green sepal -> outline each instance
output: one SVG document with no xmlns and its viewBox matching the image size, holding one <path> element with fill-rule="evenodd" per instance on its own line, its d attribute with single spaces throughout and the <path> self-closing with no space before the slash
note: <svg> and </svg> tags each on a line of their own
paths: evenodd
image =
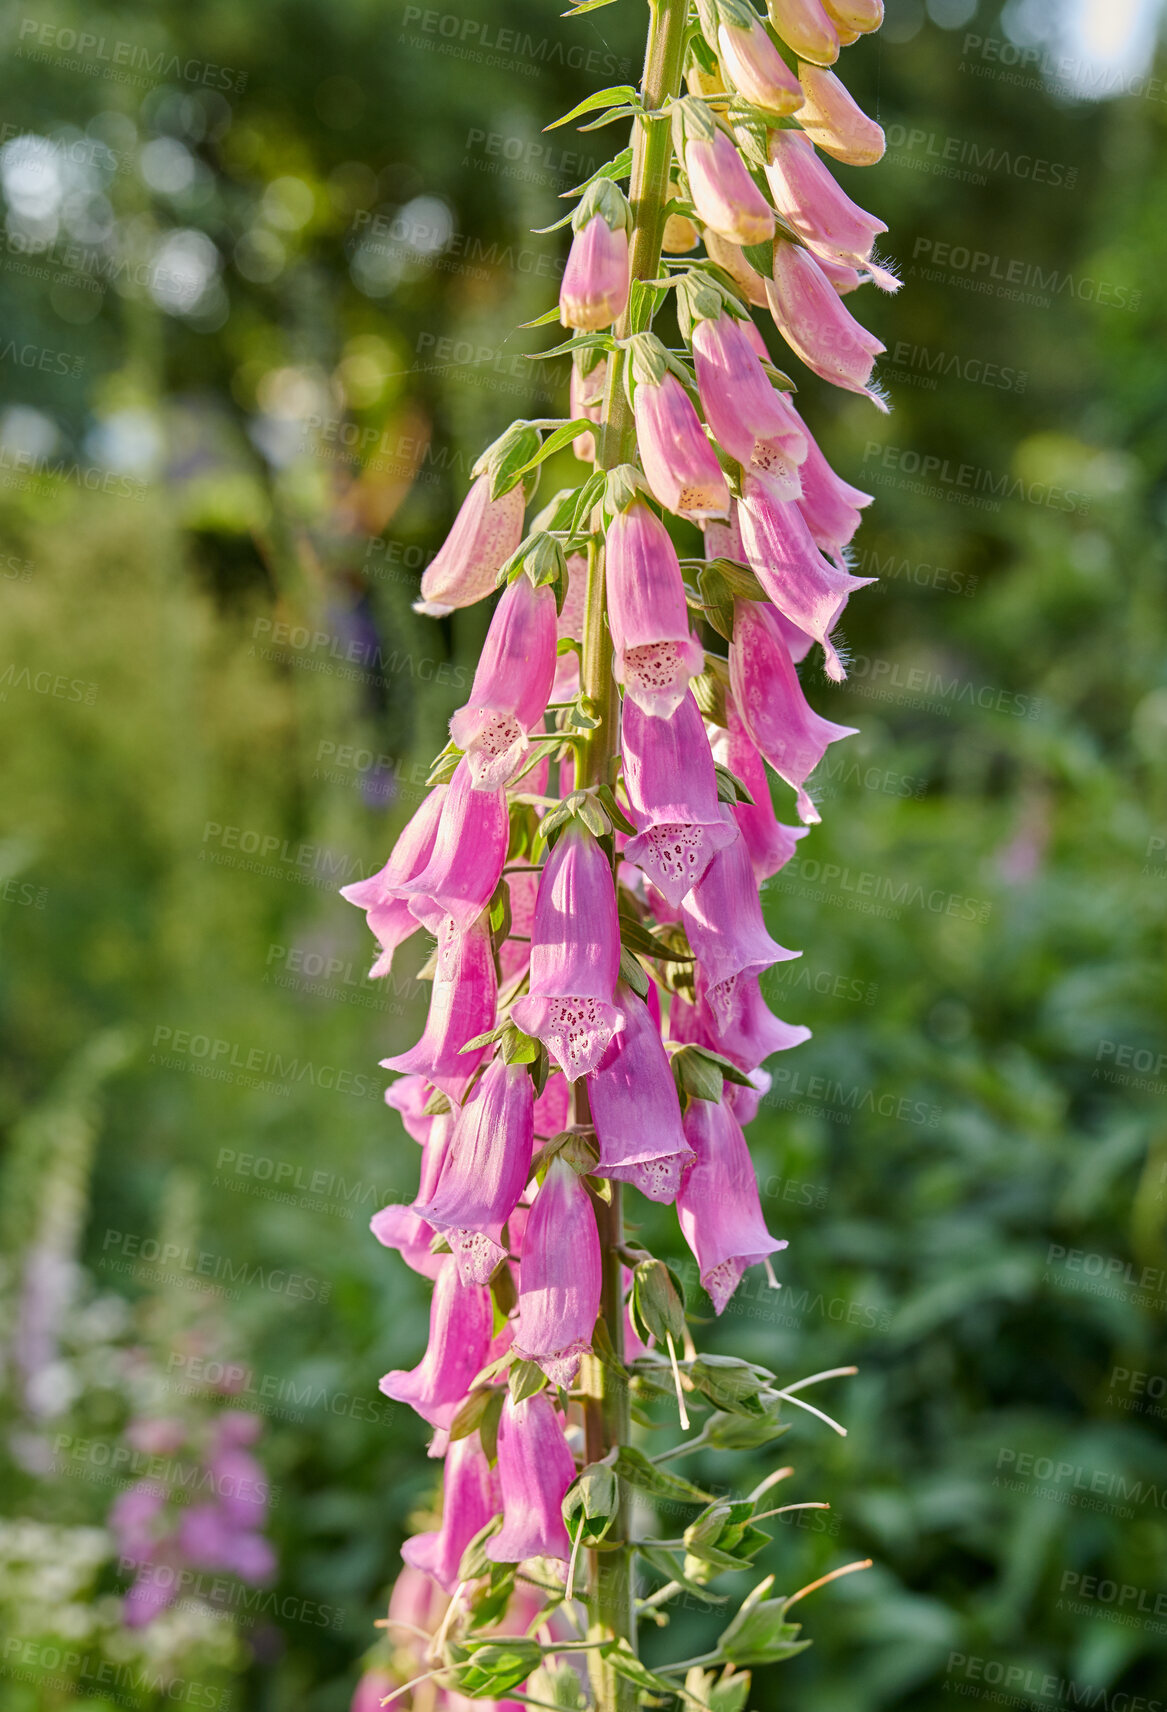
<svg viewBox="0 0 1167 1712">
<path fill-rule="evenodd" d="M 568 1490 L 562 1501 L 562 1515 L 573 1543 L 582 1535 L 582 1544 L 593 1547 L 606 1537 L 619 1514 L 620 1498 L 618 1479 L 610 1462 L 597 1462 L 585 1467 Z"/>
<path fill-rule="evenodd" d="M 684 1502 L 707 1504 L 711 1502 L 711 1495 L 693 1483 L 654 1464 L 644 1453 L 629 1445 L 622 1445 L 616 1449 L 614 1465 L 617 1473 L 631 1485 L 658 1498 Z"/>
<path fill-rule="evenodd" d="M 718 1656 L 736 1665 L 752 1665 L 776 1662 L 789 1658 L 806 1649 L 812 1643 L 796 1640 L 802 1626 L 785 1622 L 786 1599 L 765 1599 L 774 1579 L 769 1575 L 747 1597 L 717 1643 Z"/>
</svg>

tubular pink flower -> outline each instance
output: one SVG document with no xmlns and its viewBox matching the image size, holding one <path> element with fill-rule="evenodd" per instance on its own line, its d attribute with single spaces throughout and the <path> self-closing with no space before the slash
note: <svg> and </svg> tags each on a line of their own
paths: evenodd
<svg viewBox="0 0 1167 1712">
<path fill-rule="evenodd" d="M 900 282 L 894 274 L 871 260 L 875 238 L 887 230 L 886 224 L 863 210 L 846 195 L 816 153 L 812 140 L 798 131 L 782 130 L 769 132 L 766 176 L 777 211 L 819 259 L 868 271 L 874 283 L 887 292 L 898 290 Z"/>
<path fill-rule="evenodd" d="M 520 1198 L 529 1176 L 533 1145 L 534 1086 L 524 1065 L 509 1065 L 496 1056 L 457 1115 L 436 1188 L 413 1206 L 416 1215 L 447 1235 L 463 1283 L 485 1284 L 506 1253 L 501 1231 Z"/>
<path fill-rule="evenodd" d="M 525 937 L 508 937 L 498 948 L 498 957 L 502 979 L 505 984 L 527 967 L 529 960 L 530 938 L 534 917 L 538 875 L 533 873 L 515 873 L 507 877 L 506 883 L 509 891 L 512 935 Z"/>
<path fill-rule="evenodd" d="M 821 718 L 807 704 L 774 616 L 758 602 L 735 601 L 734 634 L 729 657 L 732 694 L 741 719 L 751 740 L 777 774 L 796 790 L 799 815 L 804 824 L 815 824 L 821 819 L 803 785 L 830 745 L 856 731 Z"/>
<path fill-rule="evenodd" d="M 512 1005 L 512 1016 L 520 1028 L 542 1040 L 569 1081 L 593 1071 L 623 1020 L 612 1002 L 620 960 L 619 932 L 613 876 L 602 848 L 577 821 L 572 821 L 558 838 L 547 859 L 538 890 L 531 950 L 529 995 Z"/>
<path fill-rule="evenodd" d="M 779 239 L 774 244 L 774 275 L 766 284 L 767 298 L 776 324 L 789 345 L 814 373 L 842 388 L 867 395 L 885 413 L 887 404 L 870 382 L 875 358 L 886 348 L 851 316 L 819 265 L 805 248 Z"/>
<path fill-rule="evenodd" d="M 561 1513 L 562 1500 L 576 1473 L 575 1462 L 564 1436 L 561 1420 L 545 1390 L 515 1404 L 508 1393 L 503 1404 L 498 1437 L 498 1473 L 504 1519 L 503 1529 L 485 1543 L 486 1556 L 494 1562 L 520 1562 L 539 1556 L 568 1560 L 572 1547 Z"/>
<path fill-rule="evenodd" d="M 817 147 L 842 162 L 856 166 L 873 165 L 882 158 L 886 144 L 882 127 L 862 111 L 839 79 L 829 70 L 811 63 L 800 63 L 798 73 L 805 100 L 798 114 L 800 124 Z"/>
<path fill-rule="evenodd" d="M 733 1112 L 724 1103 L 692 1100 L 685 1115 L 685 1131 L 696 1154 L 696 1161 L 686 1177 L 677 1202 L 681 1230 L 698 1263 L 702 1285 L 720 1316 L 746 1269 L 788 1245 L 769 1236 L 762 1214 L 755 1175 L 745 1138 Z"/>
<path fill-rule="evenodd" d="M 730 497 L 725 477 L 686 392 L 675 375 L 666 372 L 658 386 L 643 380 L 636 386 L 633 399 L 634 418 L 641 462 L 653 497 L 669 512 L 696 520 L 703 517 L 722 516 L 728 512 Z"/>
<path fill-rule="evenodd" d="M 615 655 L 613 674 L 629 696 L 648 714 L 669 717 L 686 695 L 690 678 L 704 670 L 704 649 L 690 630 L 688 610 L 678 559 L 666 527 L 641 500 L 614 516 L 606 537 L 605 560 L 609 618 Z"/>
<path fill-rule="evenodd" d="M 825 9 L 840 30 L 859 34 L 874 32 L 881 26 L 884 16 L 884 0 L 824 0 Z"/>
<path fill-rule="evenodd" d="M 434 1228 L 418 1217 L 412 1208 L 393 1202 L 375 1213 L 370 1221 L 370 1231 L 383 1246 L 398 1252 L 405 1264 L 418 1273 L 432 1280 L 436 1278 L 444 1256 L 432 1253 L 430 1245 L 436 1233 Z"/>
<path fill-rule="evenodd" d="M 681 907 L 682 918 L 699 967 L 705 978 L 708 1003 L 722 1027 L 730 1021 L 738 979 L 757 975 L 775 963 L 801 956 L 780 946 L 766 930 L 748 847 L 734 826 L 734 841 L 718 852 Z M 726 823 L 733 825 L 731 812 L 725 808 Z"/>
<path fill-rule="evenodd" d="M 764 243 L 773 236 L 775 228 L 774 213 L 751 177 L 731 137 L 718 128 L 710 140 L 692 134 L 685 140 L 684 163 L 689 182 L 690 197 L 698 219 L 703 226 L 727 241 L 742 246 Z"/>
<path fill-rule="evenodd" d="M 495 501 L 490 499 L 490 477 L 485 473 L 475 480 L 444 544 L 424 572 L 421 583 L 422 600 L 414 609 L 431 616 L 442 617 L 454 609 L 474 604 L 493 592 L 498 571 L 517 549 L 523 536 L 524 492 L 521 481 Z"/>
<path fill-rule="evenodd" d="M 721 447 L 745 468 L 758 467 L 792 479 L 794 495 L 798 490 L 797 467 L 806 454 L 807 436 L 785 395 L 771 384 L 746 329 L 747 324 L 728 314 L 696 322 L 691 338 L 698 387 L 707 422 Z"/>
<path fill-rule="evenodd" d="M 730 243 L 707 230 L 704 236 L 706 249 L 710 258 L 725 270 L 735 282 L 748 302 L 760 307 L 767 306 L 764 277 L 753 268 L 738 245 Z"/>
<path fill-rule="evenodd" d="M 705 871 L 716 852 L 732 841 L 737 831 L 725 822 L 717 796 L 717 780 L 707 735 L 691 692 L 668 719 L 653 718 L 629 697 L 625 699 L 622 716 L 624 782 L 637 834 L 625 844 L 624 859 L 639 868 L 675 909 Z"/>
<path fill-rule="evenodd" d="M 770 19 L 779 38 L 801 58 L 823 65 L 830 65 L 837 59 L 840 45 L 839 32 L 818 0 L 767 0 Z"/>
<path fill-rule="evenodd" d="M 838 683 L 846 674 L 830 636 L 852 592 L 875 579 L 854 577 L 832 565 L 819 551 L 796 503 L 775 501 L 760 482 L 747 476 L 737 514 L 748 562 L 775 606 L 798 629 L 814 638 L 824 650 L 826 675 Z"/>
<path fill-rule="evenodd" d="M 740 503 L 735 501 L 732 515 L 728 525 L 708 523 L 705 529 L 705 556 L 708 561 L 718 557 L 726 557 L 744 566 L 748 564 L 740 527 Z M 805 657 L 813 643 L 813 638 L 796 627 L 775 608 L 772 615 L 792 661 L 797 663 Z"/>
<path fill-rule="evenodd" d="M 419 1042 L 408 1051 L 381 1061 L 383 1068 L 422 1075 L 453 1099 L 459 1098 L 485 1051 L 485 1047 L 464 1054 L 461 1049 L 473 1038 L 492 1029 L 495 1020 L 496 976 L 488 928 L 481 923 L 460 934 L 450 918 L 439 928 L 437 962 L 427 1023 Z"/>
<path fill-rule="evenodd" d="M 489 1359 L 493 1314 L 490 1293 L 485 1287 L 461 1285 L 453 1257 L 447 1255 L 436 1281 L 431 1303 L 429 1343 L 420 1364 L 412 1370 L 395 1370 L 385 1375 L 378 1386 L 384 1395 L 407 1404 L 435 1428 L 449 1429 L 474 1377 Z"/>
<path fill-rule="evenodd" d="M 446 918 L 452 917 L 461 931 L 467 930 L 484 910 L 498 884 L 510 835 L 506 797 L 502 791 L 476 788 L 468 756 L 457 765 L 446 792 L 432 851 L 424 868 L 410 879 L 393 883 L 391 895 L 405 899 L 417 920 L 434 934 Z"/>
<path fill-rule="evenodd" d="M 386 1089 L 384 1097 L 386 1105 L 398 1112 L 407 1134 L 417 1143 L 424 1148 L 436 1118 L 423 1110 L 429 1099 L 429 1091 L 423 1077 L 418 1075 L 408 1075 L 400 1078 Z"/>
<path fill-rule="evenodd" d="M 699 968 L 696 977 L 696 1006 L 691 1006 L 674 997 L 670 1016 L 669 1031 L 671 1040 L 707 1046 L 723 1054 L 748 1073 L 756 1073 L 760 1065 L 774 1053 L 792 1049 L 811 1037 L 811 1031 L 804 1026 L 787 1024 L 770 1011 L 761 993 L 759 976 L 742 976 L 736 985 L 731 1020 L 723 1026 L 706 1001 L 704 976 Z"/>
<path fill-rule="evenodd" d="M 559 298 L 560 319 L 562 326 L 586 330 L 596 330 L 606 327 L 619 318 L 627 305 L 630 281 L 628 232 L 623 228 L 612 228 L 602 214 L 596 213 L 574 236 L 562 280 Z"/>
<path fill-rule="evenodd" d="M 555 1385 L 569 1388 L 576 1376 L 583 1354 L 589 1350 L 601 1300 L 602 1262 L 595 1216 L 587 1189 L 574 1169 L 559 1155 L 552 1159 L 525 1226 L 519 1272 L 518 1318 L 514 1333 L 514 1348 L 521 1359 L 534 1361 Z"/>
<path fill-rule="evenodd" d="M 649 1199 L 669 1203 L 676 1198 L 683 1170 L 692 1159 L 692 1151 L 683 1132 L 679 1100 L 673 1075 L 657 1026 L 645 1002 L 621 984 L 616 997 L 625 1017 L 625 1029 L 615 1037 L 597 1071 L 587 1080 L 590 1108 L 600 1147 L 600 1159 L 595 1168 L 595 1175 L 629 1182 Z"/>
<path fill-rule="evenodd" d="M 438 1530 L 418 1534 L 404 1541 L 400 1554 L 407 1565 L 432 1577 L 450 1595 L 457 1585 L 459 1566 L 466 1547 L 501 1508 L 497 1479 L 486 1458 L 476 1432 L 451 1443 L 445 1461 L 442 1520 Z"/>
<path fill-rule="evenodd" d="M 415 932 L 421 924 L 409 908 L 407 898 L 402 892 L 427 865 L 432 855 L 447 787 L 442 785 L 431 791 L 402 831 L 386 864 L 376 875 L 340 889 L 341 896 L 365 911 L 368 925 L 383 949 L 370 972 L 370 978 L 389 974 L 395 949 Z"/>
<path fill-rule="evenodd" d="M 731 697 L 727 697 L 727 728 L 719 758 L 745 786 L 754 800 L 751 805 L 738 800 L 732 807 L 733 817 L 745 841 L 758 886 L 778 872 L 792 857 L 799 840 L 805 837 L 809 829 L 805 827 L 793 828 L 780 823 L 775 815 L 765 763 L 746 732 Z"/>
<path fill-rule="evenodd" d="M 504 591 L 493 616 L 475 674 L 469 700 L 450 720 L 451 738 L 464 752 L 474 791 L 495 793 L 509 783 L 529 755 L 528 733 L 542 722 L 555 674 L 557 633 L 556 599 L 550 584 L 535 588 L 527 575 L 521 572 Z"/>
<path fill-rule="evenodd" d="M 802 88 L 758 20 L 748 28 L 722 22 L 717 31 L 718 54 L 723 75 L 727 75 L 734 88 L 749 102 L 766 112 L 785 117 L 796 112 L 803 102 Z"/>
<path fill-rule="evenodd" d="M 835 473 L 811 435 L 807 433 L 808 452 L 800 471 L 802 492 L 797 506 L 818 548 L 840 563 L 861 521 L 860 511 L 872 502 L 872 496 L 850 485 Z"/>
<path fill-rule="evenodd" d="M 574 420 L 584 416 L 597 424 L 600 420 L 607 375 L 607 358 L 603 357 L 586 374 L 578 362 L 573 360 L 569 384 L 569 417 Z M 573 453 L 581 462 L 590 463 L 596 460 L 595 436 L 591 431 L 583 431 L 572 442 Z"/>
</svg>

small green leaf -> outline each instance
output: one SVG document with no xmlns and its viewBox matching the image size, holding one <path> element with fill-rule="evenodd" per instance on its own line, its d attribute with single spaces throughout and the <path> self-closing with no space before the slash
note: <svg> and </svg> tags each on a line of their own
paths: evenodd
<svg viewBox="0 0 1167 1712">
<path fill-rule="evenodd" d="M 696 1485 L 652 1463 L 647 1456 L 632 1446 L 622 1445 L 617 1450 L 614 1463 L 617 1473 L 631 1485 L 660 1498 L 704 1504 L 711 1502 L 711 1495 Z"/>
<path fill-rule="evenodd" d="M 606 1538 L 619 1512 L 620 1497 L 617 1477 L 611 1464 L 595 1463 L 584 1468 L 565 1495 L 562 1504 L 562 1513 L 573 1543 L 582 1532 L 584 1545 L 591 1546 Z"/>
<path fill-rule="evenodd" d="M 723 1091 L 723 1077 L 719 1068 L 713 1064 L 697 1049 L 691 1045 L 685 1045 L 672 1057 L 672 1068 L 679 1094 L 715 1104 L 721 1100 Z"/>
<path fill-rule="evenodd" d="M 620 954 L 619 977 L 643 1000 L 647 1000 L 650 989 L 649 977 L 636 957 L 626 946 L 622 945 Z"/>
<path fill-rule="evenodd" d="M 718 1655 L 735 1664 L 750 1665 L 781 1661 L 803 1651 L 810 1643 L 797 1641 L 801 1625 L 785 1623 L 786 1600 L 782 1599 L 767 1600 L 764 1596 L 774 1582 L 770 1575 L 749 1595 L 721 1636 L 717 1646 Z"/>
<path fill-rule="evenodd" d="M 658 1573 L 670 1581 L 677 1581 L 684 1590 L 712 1605 L 728 1603 L 728 1596 L 712 1593 L 686 1575 L 680 1559 L 662 1547 L 648 1543 L 638 1543 L 636 1550 Z"/>
<path fill-rule="evenodd" d="M 534 1361 L 517 1360 L 512 1367 L 508 1376 L 508 1383 L 512 1402 L 516 1404 L 525 1400 L 546 1388 L 548 1381 L 547 1377 Z"/>
<path fill-rule="evenodd" d="M 495 1388 L 485 1387 L 478 1387 L 471 1392 L 455 1416 L 449 1428 L 449 1436 L 452 1441 L 467 1437 L 478 1428 L 479 1424 L 492 1397 L 499 1394 Z"/>
<path fill-rule="evenodd" d="M 545 131 L 551 131 L 571 122 L 576 118 L 590 112 L 619 103 L 639 102 L 636 87 L 626 84 L 606 88 L 592 93 L 562 116 L 544 128 Z"/>
<path fill-rule="evenodd" d="M 470 1657 L 455 1670 L 455 1685 L 460 1692 L 474 1698 L 502 1699 L 509 1690 L 515 1688 L 541 1664 L 542 1649 L 538 1642 L 519 1639 L 508 1639 L 481 1643 L 470 1641 L 465 1643 Z"/>
<path fill-rule="evenodd" d="M 736 800 L 752 807 L 755 799 L 741 780 L 731 770 L 720 763 L 715 763 L 715 772 L 718 788 L 718 800 L 732 805 Z"/>
<path fill-rule="evenodd" d="M 491 1562 L 485 1555 L 485 1544 L 502 1525 L 502 1516 L 494 1516 L 474 1537 L 465 1548 L 459 1567 L 459 1580 L 475 1579 L 490 1572 Z"/>
<path fill-rule="evenodd" d="M 530 329 L 559 322 L 560 314 L 558 303 L 539 316 L 519 325 L 520 330 Z M 567 223 L 571 216 L 567 216 L 564 221 L 556 223 L 560 225 Z M 554 228 L 543 228 L 543 233 Z"/>
</svg>

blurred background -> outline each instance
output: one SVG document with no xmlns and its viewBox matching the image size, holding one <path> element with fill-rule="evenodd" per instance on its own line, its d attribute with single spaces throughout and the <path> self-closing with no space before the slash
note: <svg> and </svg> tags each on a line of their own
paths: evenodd
<svg viewBox="0 0 1167 1712">
<path fill-rule="evenodd" d="M 416 1150 L 383 1102 L 379 1059 L 417 1037 L 427 995 L 406 955 L 386 983 L 365 980 L 372 943 L 337 887 L 381 866 L 468 683 L 485 616 L 434 624 L 411 613 L 420 573 L 444 537 L 478 450 L 514 417 L 563 410 L 565 366 L 526 361 L 556 330 L 514 331 L 555 300 L 565 235 L 532 236 L 618 143 L 544 125 L 592 89 L 637 78 L 644 15 L 628 0 L 568 22 L 532 0 L 21 4 L 4 7 L 0 273 L 0 641 L 4 1420 L 0 1536 L 0 1707 L 197 1706 L 341 1712 L 377 1631 L 401 1545 L 434 1497 L 421 1422 L 378 1396 L 381 1372 L 415 1363 L 426 1341 L 425 1285 L 367 1234 L 373 1211 L 416 1190 Z M 788 362 L 808 419 L 843 476 L 877 495 L 855 547 L 872 585 L 846 613 L 849 684 L 807 683 L 819 710 L 863 730 L 818 770 L 823 819 L 765 897 L 775 936 L 805 955 L 770 972 L 771 1002 L 815 1039 L 775 1062 L 774 1093 L 750 1132 L 771 1230 L 789 1240 L 776 1296 L 753 1277 L 706 1341 L 794 1377 L 854 1361 L 860 1374 L 816 1393 L 849 1436 L 800 1415 L 782 1444 L 790 1500 L 824 1499 L 761 1560 L 785 1590 L 868 1554 L 876 1564 L 803 1605 L 809 1652 L 757 1675 L 751 1705 L 793 1712 L 928 1712 L 958 1703 L 1129 1708 L 1167 1683 L 1167 1042 L 1162 931 L 1167 901 L 1167 652 L 1164 627 L 1167 67 L 1155 59 L 1158 7 L 1119 0 L 889 0 L 885 31 L 845 52 L 843 73 L 890 140 L 880 168 L 839 178 L 884 221 L 905 289 L 857 306 L 887 345 L 888 418 Z M 748 1488 L 775 1460 L 756 1452 L 690 1470 L 721 1487 Z M 169 1576 L 139 1574 L 134 1542 L 167 1529 Z M 684 1258 L 671 1218 L 638 1203 L 649 1234 Z M 546 493 L 579 475 L 568 454 L 543 478 Z"/>
</svg>

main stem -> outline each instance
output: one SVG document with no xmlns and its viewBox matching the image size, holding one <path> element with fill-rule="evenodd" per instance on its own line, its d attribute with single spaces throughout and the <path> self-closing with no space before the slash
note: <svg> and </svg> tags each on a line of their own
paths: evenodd
<svg viewBox="0 0 1167 1712">
<path fill-rule="evenodd" d="M 594 537 L 589 550 L 580 687 L 601 720 L 578 753 L 576 787 L 615 782 L 618 751 L 617 735 L 618 701 L 612 670 L 612 646 L 606 621 L 603 550 Z M 630 251 L 632 279 L 653 279 L 659 270 L 672 156 L 670 121 L 667 117 L 636 120 L 629 191 L 633 217 Z M 632 1548 L 621 1542 L 613 1549 L 590 1553 L 590 1638 L 624 1638 L 636 1650 Z M 688 0 L 651 0 L 642 94 L 646 112 L 655 113 L 680 89 Z M 587 1458 L 593 1462 L 630 1439 L 628 1388 L 611 1369 L 593 1358 L 588 1363 L 591 1394 L 585 1408 Z M 621 1184 L 609 1181 L 610 1201 L 594 1200 L 603 1257 L 602 1316 L 616 1361 L 624 1359 L 623 1265 L 618 1254 L 623 1241 Z M 624 352 L 610 357 L 603 409 L 596 436 L 598 466 L 607 470 L 632 459 L 635 452 L 634 426 L 623 383 Z M 637 1712 L 638 1689 L 591 1651 L 589 1665 L 597 1712 Z M 631 1529 L 625 1494 L 609 1537 L 627 1543 Z M 574 1117 L 577 1124 L 590 1122 L 585 1083 L 576 1083 Z M 614 330 L 620 339 L 632 332 L 631 306 Z"/>
</svg>

